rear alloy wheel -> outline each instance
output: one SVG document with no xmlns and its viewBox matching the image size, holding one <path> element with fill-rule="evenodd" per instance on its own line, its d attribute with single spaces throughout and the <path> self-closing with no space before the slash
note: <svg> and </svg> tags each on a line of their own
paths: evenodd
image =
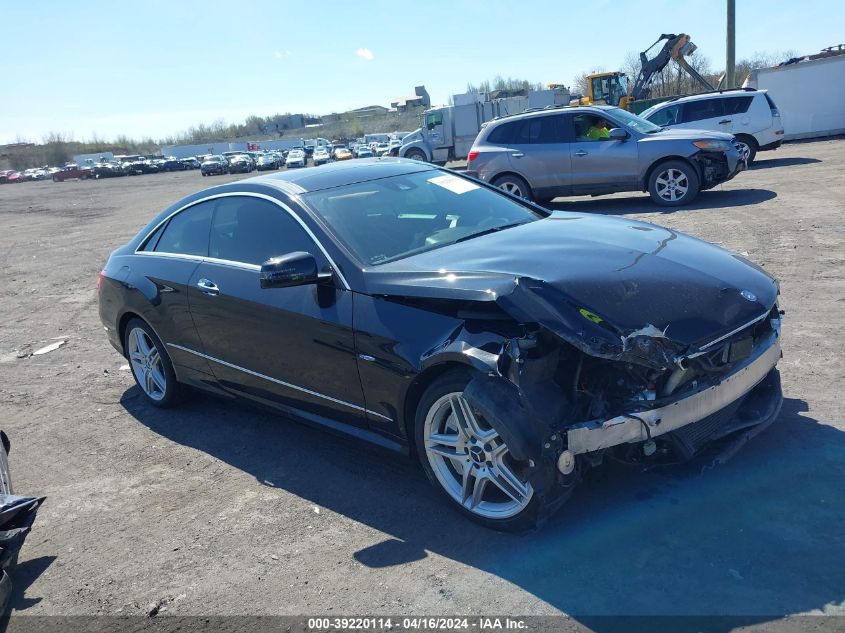
<svg viewBox="0 0 845 633">
<path fill-rule="evenodd" d="M 468 375 L 453 371 L 436 380 L 424 394 L 418 408 L 416 423 L 416 444 L 419 458 L 428 477 L 463 513 L 475 521 L 493 529 L 516 531 L 535 526 L 540 503 L 531 486 L 522 473 L 522 464 L 513 459 L 503 438 L 480 415 L 475 412 L 463 396 L 463 390 L 468 381 Z"/>
<path fill-rule="evenodd" d="M 139 388 L 151 404 L 164 408 L 170 407 L 178 401 L 179 387 L 169 358 L 161 342 L 149 326 L 141 319 L 132 319 L 126 327 L 124 346 L 133 375 Z"/>
<path fill-rule="evenodd" d="M 690 165 L 681 161 L 668 161 L 657 166 L 654 170 L 649 180 L 649 192 L 653 201 L 660 206 L 678 206 L 690 203 L 697 195 L 699 191 L 699 180 L 695 169 Z"/>
<path fill-rule="evenodd" d="M 529 186 L 523 178 L 513 175 L 506 175 L 495 179 L 492 184 L 500 189 L 517 197 L 529 200 L 533 200 L 533 195 Z"/>
</svg>

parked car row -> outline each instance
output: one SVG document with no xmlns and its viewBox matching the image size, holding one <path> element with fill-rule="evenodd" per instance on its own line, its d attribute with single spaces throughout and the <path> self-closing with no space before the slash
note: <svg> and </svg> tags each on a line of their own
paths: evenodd
<svg viewBox="0 0 845 633">
<path fill-rule="evenodd" d="M 96 179 L 174 171 L 200 169 L 200 161 L 195 157 L 184 158 L 166 157 L 153 157 L 137 155 L 119 155 L 110 159 L 102 158 L 99 162 L 80 165 L 70 162 L 62 166 L 33 168 L 21 171 L 11 170 L 0 171 L 0 184 L 47 180 L 58 182 L 69 180 L 79 180 Z"/>
<path fill-rule="evenodd" d="M 201 163 L 201 172 L 203 176 L 244 173 L 282 169 L 303 168 L 308 166 L 309 162 L 315 166 L 325 165 L 331 162 L 349 160 L 353 158 L 369 158 L 375 155 L 368 144 L 353 144 L 353 151 L 342 145 L 329 145 L 299 146 L 284 150 L 272 151 L 231 151 L 221 154 L 198 156 Z M 373 144 L 379 146 L 378 156 L 387 155 L 388 144 Z"/>
</svg>

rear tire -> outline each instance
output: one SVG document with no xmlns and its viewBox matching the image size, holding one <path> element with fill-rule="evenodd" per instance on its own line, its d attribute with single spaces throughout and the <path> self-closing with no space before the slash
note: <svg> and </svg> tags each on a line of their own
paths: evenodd
<svg viewBox="0 0 845 633">
<path fill-rule="evenodd" d="M 150 326 L 142 319 L 132 318 L 126 326 L 124 336 L 124 348 L 134 378 L 139 389 L 148 403 L 160 408 L 169 408 L 179 403 L 183 391 L 177 380 L 172 364 L 164 346 Z"/>
<path fill-rule="evenodd" d="M 518 176 L 508 174 L 497 178 L 493 180 L 492 184 L 498 188 L 510 194 L 530 201 L 534 200 L 532 191 L 527 182 L 522 178 Z"/>
<path fill-rule="evenodd" d="M 428 478 L 450 505 L 475 522 L 492 529 L 513 532 L 523 531 L 536 527 L 544 505 L 539 496 L 535 495 L 530 484 L 519 475 L 519 464 L 513 461 L 502 438 L 479 416 L 471 411 L 462 394 L 471 377 L 468 371 L 456 369 L 447 372 L 433 382 L 424 393 L 418 405 L 415 418 L 414 438 L 418 458 Z M 455 414 L 456 406 L 466 422 L 471 422 L 464 425 Z M 502 482 L 514 496 L 508 496 L 498 482 Z"/>
<path fill-rule="evenodd" d="M 677 160 L 670 160 L 659 164 L 653 170 L 649 179 L 648 190 L 652 200 L 658 205 L 668 207 L 679 206 L 691 203 L 699 193 L 700 187 L 698 174 L 694 167 L 688 163 Z"/>
</svg>

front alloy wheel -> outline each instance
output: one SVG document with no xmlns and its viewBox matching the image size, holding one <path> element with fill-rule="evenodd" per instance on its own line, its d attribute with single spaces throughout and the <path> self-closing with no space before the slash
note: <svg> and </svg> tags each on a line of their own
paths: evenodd
<svg viewBox="0 0 845 633">
<path fill-rule="evenodd" d="M 531 484 L 521 480 L 514 467 L 506 444 L 496 431 L 475 414 L 461 392 L 454 392 L 442 396 L 428 409 L 424 425 L 425 449 L 429 465 L 444 491 L 465 509 L 485 519 L 508 519 L 525 510 L 534 495 Z"/>
<path fill-rule="evenodd" d="M 656 190 L 658 195 L 664 200 L 670 202 L 675 202 L 684 198 L 689 190 L 689 181 L 686 174 L 676 169 L 667 169 L 659 174 L 656 180 L 657 185 Z"/>
<path fill-rule="evenodd" d="M 694 168 L 686 162 L 676 160 L 664 162 L 655 169 L 650 177 L 648 189 L 652 200 L 660 206 L 677 206 L 689 203 L 697 196 L 700 186 L 698 176 Z"/>
</svg>

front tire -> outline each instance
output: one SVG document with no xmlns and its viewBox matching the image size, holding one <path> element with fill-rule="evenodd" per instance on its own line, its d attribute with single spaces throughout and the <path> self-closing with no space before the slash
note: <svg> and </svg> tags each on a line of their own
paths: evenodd
<svg viewBox="0 0 845 633">
<path fill-rule="evenodd" d="M 411 149 L 406 153 L 405 158 L 422 162 L 428 162 L 426 156 L 424 152 L 418 149 Z"/>
<path fill-rule="evenodd" d="M 735 138 L 740 147 L 741 156 L 745 156 L 746 166 L 750 167 L 756 156 L 759 146 L 755 139 L 750 136 L 742 135 Z"/>
<path fill-rule="evenodd" d="M 661 163 L 653 170 L 649 180 L 648 190 L 652 200 L 658 205 L 667 207 L 684 205 L 692 202 L 698 194 L 700 189 L 699 178 L 695 168 L 686 162 L 674 160 Z"/>
<path fill-rule="evenodd" d="M 142 320 L 135 318 L 127 324 L 124 337 L 124 349 L 129 360 L 130 368 L 137 385 L 147 401 L 154 406 L 167 409 L 178 403 L 181 393 L 172 364 L 162 343 L 148 324 Z"/>
<path fill-rule="evenodd" d="M 531 201 L 533 201 L 533 194 L 530 187 L 526 181 L 520 177 L 515 175 L 506 175 L 496 178 L 492 183 L 493 185 L 502 190 L 515 196 Z"/>
<path fill-rule="evenodd" d="M 522 464 L 513 460 L 503 439 L 480 415 L 474 412 L 462 395 L 470 379 L 469 372 L 453 369 L 434 381 L 424 393 L 418 405 L 415 420 L 415 443 L 418 457 L 428 478 L 453 507 L 472 520 L 489 528 L 505 531 L 521 531 L 536 527 L 542 504 L 531 485 L 522 474 Z"/>
</svg>

